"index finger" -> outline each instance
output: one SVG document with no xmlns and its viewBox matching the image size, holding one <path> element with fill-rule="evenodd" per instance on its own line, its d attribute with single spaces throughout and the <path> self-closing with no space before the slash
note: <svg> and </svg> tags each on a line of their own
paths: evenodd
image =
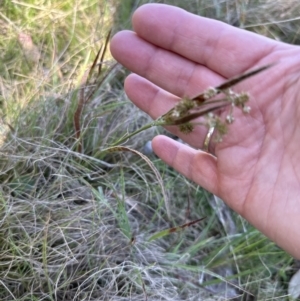
<svg viewBox="0 0 300 301">
<path fill-rule="evenodd" d="M 275 48 L 284 44 L 256 34 L 226 24 L 218 21 L 197 16 L 175 7 L 166 5 L 156 4 L 147 4 L 137 9 L 133 16 L 133 27 L 138 36 L 147 41 L 157 46 L 176 53 L 190 60 L 205 66 L 224 77 L 228 78 L 241 73 L 257 64 L 264 58 L 273 52 Z"/>
</svg>

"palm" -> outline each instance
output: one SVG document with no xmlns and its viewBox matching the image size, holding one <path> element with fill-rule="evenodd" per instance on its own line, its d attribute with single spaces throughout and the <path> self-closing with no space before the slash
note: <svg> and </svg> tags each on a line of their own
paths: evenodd
<svg viewBox="0 0 300 301">
<path fill-rule="evenodd" d="M 251 113 L 247 116 L 239 115 L 231 126 L 229 133 L 222 142 L 212 147 L 216 157 L 181 144 L 162 136 L 156 137 L 153 141 L 154 150 L 162 159 L 182 173 L 213 193 L 224 199 L 228 205 L 241 214 L 264 233 L 294 255 L 300 258 L 300 241 L 295 243 L 294 238 L 300 235 L 298 224 L 300 209 L 300 157 L 297 147 L 300 113 L 297 105 L 300 101 L 300 65 L 299 48 L 276 42 L 226 25 L 215 21 L 194 16 L 172 7 L 156 5 L 148 5 L 141 8 L 134 16 L 133 24 L 137 34 L 129 32 L 123 32 L 114 37 L 111 44 L 112 53 L 121 63 L 136 73 L 128 77 L 125 83 L 125 88 L 128 95 L 135 104 L 155 118 L 163 114 L 173 107 L 179 97 L 196 95 L 208 86 L 217 85 L 229 78 L 251 69 L 274 62 L 279 62 L 276 66 L 240 84 L 237 88 L 251 93 Z M 174 128 L 169 128 L 193 147 L 201 149 L 207 129 L 199 127 L 191 135 L 182 135 Z"/>
</svg>

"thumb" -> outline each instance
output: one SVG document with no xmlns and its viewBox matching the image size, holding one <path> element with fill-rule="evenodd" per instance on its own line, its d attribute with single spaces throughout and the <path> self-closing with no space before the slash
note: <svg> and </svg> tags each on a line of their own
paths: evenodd
<svg viewBox="0 0 300 301">
<path fill-rule="evenodd" d="M 155 153 L 166 163 L 175 169 L 180 173 L 193 181 L 212 193 L 218 195 L 217 166 L 217 158 L 210 154 L 200 150 L 196 150 L 184 144 L 178 142 L 172 139 L 165 136 L 160 135 L 155 137 L 152 141 L 152 146 Z"/>
</svg>

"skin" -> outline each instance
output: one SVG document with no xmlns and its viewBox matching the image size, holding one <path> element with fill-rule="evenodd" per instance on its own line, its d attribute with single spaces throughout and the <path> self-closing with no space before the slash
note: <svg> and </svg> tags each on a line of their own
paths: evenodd
<svg viewBox="0 0 300 301">
<path fill-rule="evenodd" d="M 155 119 L 172 108 L 182 96 L 194 97 L 208 87 L 218 85 L 227 79 L 253 69 L 275 62 L 275 66 L 246 80 L 235 87 L 234 91 L 248 91 L 252 97 L 248 103 L 251 107 L 251 113 L 245 116 L 239 111 L 234 112 L 235 122 L 229 126 L 229 131 L 221 143 L 211 144 L 211 154 L 201 151 L 207 131 L 206 127 L 196 127 L 194 131 L 187 135 L 182 134 L 174 127 L 168 128 L 191 146 L 184 145 L 164 136 L 156 136 L 152 142 L 153 149 L 160 158 L 185 176 L 224 200 L 227 204 L 272 240 L 296 258 L 300 259 L 300 154 L 298 150 L 300 139 L 300 47 L 281 43 L 231 26 L 217 21 L 196 16 L 178 8 L 165 5 L 149 4 L 141 7 L 134 13 L 132 21 L 134 32 L 124 31 L 117 33 L 111 41 L 111 53 L 120 63 L 133 72 L 125 81 L 125 89 L 128 96 L 137 106 Z"/>
</svg>

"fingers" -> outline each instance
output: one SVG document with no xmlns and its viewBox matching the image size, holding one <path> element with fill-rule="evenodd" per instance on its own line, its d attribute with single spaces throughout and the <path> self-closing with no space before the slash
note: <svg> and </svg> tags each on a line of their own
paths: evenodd
<svg viewBox="0 0 300 301">
<path fill-rule="evenodd" d="M 119 62 L 132 71 L 146 78 L 162 88 L 180 97 L 187 96 L 194 96 L 209 86 L 216 86 L 228 78 L 241 73 L 257 64 L 262 65 L 275 61 L 271 59 L 260 63 L 275 47 L 282 44 L 274 41 L 228 25 L 217 21 L 196 16 L 174 7 L 154 4 L 140 7 L 133 16 L 133 24 L 137 34 L 129 31 L 124 31 L 115 35 L 111 42 L 111 51 L 113 55 Z"/>
<path fill-rule="evenodd" d="M 179 98 L 170 93 L 169 93 L 164 90 L 153 84 L 149 81 L 135 74 L 130 74 L 126 79 L 124 85 L 125 90 L 127 95 L 135 105 L 152 117 L 154 119 L 156 119 L 171 109 L 177 102 Z"/>
<path fill-rule="evenodd" d="M 174 7 L 162 5 L 145 5 L 137 10 L 133 18 L 133 24 L 137 34 L 129 31 L 125 31 L 118 34 L 111 40 L 111 50 L 113 55 L 119 62 L 132 71 L 148 80 L 143 79 L 136 75 L 132 75 L 126 80 L 125 89 L 130 99 L 138 106 L 149 114 L 155 119 L 172 108 L 178 99 L 167 92 L 169 92 L 180 97 L 187 96 L 193 97 L 209 86 L 216 86 L 227 78 L 240 73 L 256 64 L 264 65 L 275 61 L 272 56 L 266 57 L 273 49 L 282 44 L 213 20 L 198 17 Z M 204 138 L 208 129 L 204 127 L 197 127 L 190 135 L 180 135 L 177 129 L 171 128 L 172 132 L 197 148 L 202 148 Z M 244 91 L 254 91 L 254 96 L 264 87 L 269 86 L 258 81 L 259 76 L 242 87 Z M 256 112 L 261 112 L 261 105 L 251 112 L 251 117 Z M 237 127 L 236 123 L 232 126 Z"/>
<path fill-rule="evenodd" d="M 204 188 L 208 190 L 214 194 L 218 195 L 217 166 L 217 159 L 213 156 L 207 153 L 200 151 L 195 150 L 185 145 L 164 136 L 158 136 L 153 139 L 152 143 L 153 149 L 158 156 L 169 165 L 188 178 L 192 180 Z"/>
<path fill-rule="evenodd" d="M 228 78 L 243 72 L 256 64 L 264 57 L 271 53 L 275 47 L 282 44 L 272 40 L 218 21 L 197 16 L 175 7 L 165 5 L 153 4 L 141 6 L 134 14 L 133 17 L 133 27 L 138 36 L 146 41 L 164 49 L 180 55 L 192 61 L 206 66 L 214 72 L 219 74 L 225 78 Z M 132 48 L 132 52 L 137 52 L 137 49 Z"/>
<path fill-rule="evenodd" d="M 222 82 L 224 78 L 203 66 L 189 60 L 179 55 L 151 44 L 137 36 L 134 32 L 124 31 L 114 36 L 111 42 L 111 51 L 114 57 L 123 65 L 132 71 L 149 80 L 164 89 L 180 97 L 187 96 L 194 96 L 200 93 L 206 86 L 216 85 Z"/>
</svg>

